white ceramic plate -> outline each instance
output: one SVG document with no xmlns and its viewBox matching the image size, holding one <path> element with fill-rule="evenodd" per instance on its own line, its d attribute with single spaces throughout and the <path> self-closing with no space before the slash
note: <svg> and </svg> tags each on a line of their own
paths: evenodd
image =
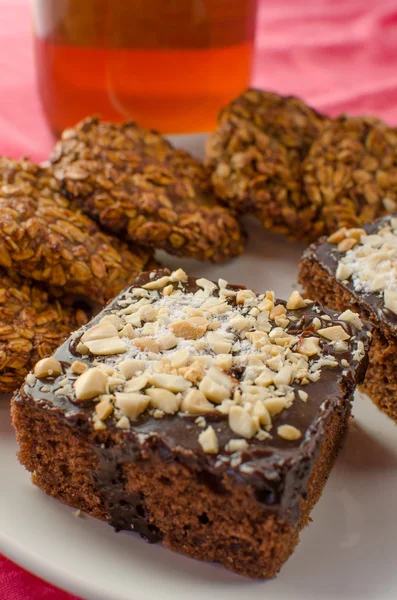
<svg viewBox="0 0 397 600">
<path fill-rule="evenodd" d="M 272 600 L 324 600 L 349 599 L 394 600 L 397 596 L 397 571 L 395 567 L 395 550 L 397 535 L 395 512 L 397 493 L 397 427 L 374 407 L 367 397 L 356 398 L 354 413 L 355 417 L 343 449 L 321 499 L 312 514 L 313 522 L 301 535 L 301 543 L 276 580 L 265 582 L 251 581 L 228 572 L 221 567 L 192 560 L 158 546 L 148 545 L 134 533 L 115 533 L 111 527 L 90 517 L 76 518 L 72 509 L 47 496 L 32 485 L 28 474 L 15 458 L 16 445 L 8 413 L 8 398 L 0 399 L 0 551 L 25 568 L 61 587 L 88 600 L 214 600 L 262 600 L 266 597 Z M 249 245 L 244 256 L 226 265 L 210 266 L 191 261 L 180 261 L 166 257 L 163 261 L 170 267 L 181 265 L 193 275 L 204 275 L 209 278 L 218 278 L 220 274 L 231 283 L 242 283 L 257 290 L 274 289 L 279 297 L 286 297 L 292 289 L 302 248 L 263 231 L 258 224 L 249 222 Z"/>
</svg>

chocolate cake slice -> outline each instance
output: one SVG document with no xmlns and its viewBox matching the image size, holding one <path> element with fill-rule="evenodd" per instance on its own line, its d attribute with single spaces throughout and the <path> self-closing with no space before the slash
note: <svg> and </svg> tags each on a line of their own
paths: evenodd
<svg viewBox="0 0 397 600">
<path fill-rule="evenodd" d="M 299 279 L 307 294 L 335 310 L 354 310 L 374 325 L 368 370 L 363 388 L 379 408 L 397 422 L 397 371 L 395 365 L 397 353 L 397 217 L 392 215 L 381 218 L 361 228 L 341 229 L 327 238 L 323 238 L 306 250 L 301 261 Z"/>
<path fill-rule="evenodd" d="M 300 529 L 308 522 L 310 511 L 319 498 L 338 451 L 349 419 L 352 395 L 356 386 L 364 380 L 371 327 L 349 311 L 340 316 L 293 293 L 287 302 L 276 300 L 272 291 L 261 294 L 226 283 L 188 277 L 181 269 L 155 271 L 143 274 L 88 325 L 77 331 L 52 357 L 40 361 L 12 402 L 13 420 L 20 448 L 19 457 L 43 491 L 118 528 L 138 532 L 149 542 L 161 541 L 169 548 L 202 560 L 215 561 L 244 576 L 273 578 L 298 543 Z"/>
</svg>

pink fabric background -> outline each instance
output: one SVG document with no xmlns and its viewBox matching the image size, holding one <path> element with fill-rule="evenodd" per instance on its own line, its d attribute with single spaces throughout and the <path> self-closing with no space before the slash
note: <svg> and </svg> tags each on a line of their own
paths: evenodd
<svg viewBox="0 0 397 600">
<path fill-rule="evenodd" d="M 345 111 L 353 114 L 368 113 L 376 114 L 392 124 L 397 124 L 397 0 L 283 0 L 260 0 L 260 11 L 258 21 L 257 52 L 254 79 L 254 85 L 283 93 L 299 95 L 316 108 L 334 115 Z M 30 10 L 28 0 L 0 0 L 0 153 L 16 157 L 29 154 L 35 160 L 46 160 L 53 143 L 42 114 L 36 89 L 31 37 Z M 45 583 L 17 567 L 0 555 L 0 598 L 7 600 L 72 600 L 76 598 Z"/>
</svg>

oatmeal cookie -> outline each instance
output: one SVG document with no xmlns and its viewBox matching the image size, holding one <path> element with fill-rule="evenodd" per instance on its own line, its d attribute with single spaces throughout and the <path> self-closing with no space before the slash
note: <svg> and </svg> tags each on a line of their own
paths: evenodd
<svg viewBox="0 0 397 600">
<path fill-rule="evenodd" d="M 211 185 L 208 168 L 198 159 L 185 150 L 176 148 L 158 132 L 144 129 L 131 121 L 120 124 L 103 122 L 97 117 L 88 117 L 72 128 L 65 130 L 52 152 L 51 160 L 54 165 L 63 166 L 82 160 L 95 160 L 112 164 L 121 168 L 128 162 L 132 162 L 131 169 L 135 162 L 143 158 L 156 160 L 170 167 L 176 175 L 194 184 L 195 188 L 205 193 L 211 192 Z"/>
<path fill-rule="evenodd" d="M 306 194 L 317 211 L 317 221 L 322 225 L 321 233 L 331 233 L 342 226 L 355 227 L 368 222 L 375 218 L 397 210 L 397 130 L 389 127 L 378 119 L 371 117 L 352 117 L 342 116 L 329 124 L 314 143 L 303 165 L 303 179 Z"/>
<path fill-rule="evenodd" d="M 43 200 L 47 200 L 52 202 L 61 208 L 70 208 L 70 202 L 61 192 L 58 182 L 49 169 L 43 168 L 26 159 L 18 160 L 0 156 L 0 198 L 31 198 L 36 201 Z M 92 231 L 95 229 L 94 223 Z"/>
<path fill-rule="evenodd" d="M 255 214 L 263 223 L 264 227 L 287 235 L 293 239 L 304 240 L 316 237 L 316 225 L 313 221 L 315 210 L 302 191 L 301 178 L 301 162 L 313 141 L 327 122 L 325 118 L 294 97 L 285 98 L 272 93 L 249 89 L 220 113 L 218 128 L 208 140 L 206 148 L 206 162 L 212 171 L 212 181 L 216 194 L 234 209 Z"/>
<path fill-rule="evenodd" d="M 56 174 L 61 182 L 68 197 L 78 203 L 84 211 L 110 231 L 123 235 L 129 240 L 146 246 L 164 249 L 173 254 L 218 262 L 239 254 L 243 251 L 244 239 L 237 221 L 230 211 L 219 205 L 212 194 L 209 172 L 200 161 L 185 151 L 174 149 L 170 143 L 157 133 L 144 130 L 130 122 L 119 125 L 101 122 L 95 118 L 90 118 L 64 133 L 54 150 L 52 160 Z"/>
<path fill-rule="evenodd" d="M 82 294 L 87 298 L 102 303 L 116 295 L 144 268 L 151 256 L 149 252 L 140 248 L 128 249 L 126 244 L 100 231 L 94 221 L 79 212 L 67 209 L 67 201 L 62 195 L 57 181 L 50 170 L 33 165 L 27 161 L 20 162 L 2 158 L 0 162 L 0 264 L 2 268 L 14 270 L 22 275 L 74 294 Z"/>
<path fill-rule="evenodd" d="M 47 292 L 38 286 L 14 274 L 10 277 L 0 270 L 0 392 L 10 392 L 18 387 L 34 364 L 41 358 L 52 353 L 72 331 L 86 323 L 88 317 L 83 310 L 65 306 L 58 300 L 50 300 Z"/>
<path fill-rule="evenodd" d="M 306 155 L 311 145 L 321 132 L 328 121 L 327 117 L 314 110 L 298 98 L 291 96 L 284 97 L 275 93 L 252 89 L 247 90 L 222 110 L 219 119 L 220 124 L 229 120 L 233 115 L 246 120 L 282 144 L 290 154 L 292 158 L 302 160 Z"/>
<path fill-rule="evenodd" d="M 263 132 L 246 120 L 231 115 L 230 120 L 220 125 L 207 144 L 207 153 L 208 163 L 213 166 L 212 180 L 216 194 L 232 208 L 240 213 L 251 213 L 258 217 L 266 228 L 289 236 L 294 239 L 305 239 L 313 225 L 314 211 L 301 191 L 298 163 L 291 163 L 287 150 L 279 141 Z"/>
</svg>

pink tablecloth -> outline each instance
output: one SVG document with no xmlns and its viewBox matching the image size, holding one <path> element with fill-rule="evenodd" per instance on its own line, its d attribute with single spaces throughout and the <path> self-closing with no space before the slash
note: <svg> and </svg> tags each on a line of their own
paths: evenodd
<svg viewBox="0 0 397 600">
<path fill-rule="evenodd" d="M 356 114 L 372 112 L 393 124 L 397 124 L 397 3 L 392 0 L 280 0 L 259 0 L 261 5 L 258 23 L 258 47 L 254 80 L 255 85 L 285 93 L 298 95 L 317 108 L 333 115 L 345 111 Z M 36 90 L 31 40 L 30 14 L 28 0 L 0 0 L 0 153 L 18 157 L 26 154 L 39 161 L 47 157 L 53 143 L 42 115 Z M 37 579 L 0 556 L 0 598 L 7 600 L 72 600 L 73 597 Z"/>
</svg>

